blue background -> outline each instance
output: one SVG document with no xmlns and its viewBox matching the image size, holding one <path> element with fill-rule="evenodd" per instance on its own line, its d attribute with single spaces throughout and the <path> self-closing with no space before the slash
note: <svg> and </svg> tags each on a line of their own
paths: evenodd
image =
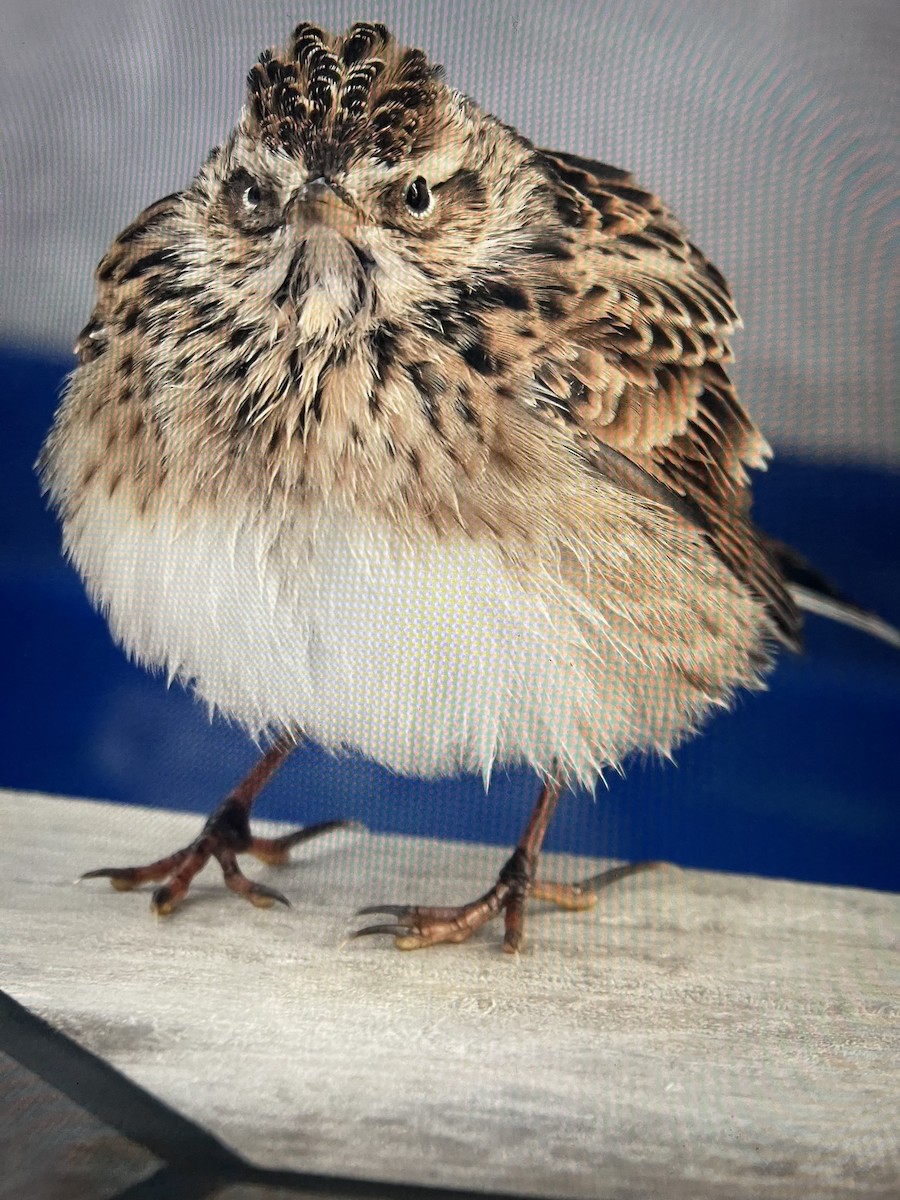
<svg viewBox="0 0 900 1200">
<path fill-rule="evenodd" d="M 547 847 L 633 859 L 660 858 L 686 865 L 900 890 L 900 807 L 897 782 L 900 755 L 900 653 L 853 632 L 810 617 L 805 656 L 783 658 L 766 693 L 742 696 L 734 712 L 713 719 L 702 736 L 678 750 L 676 765 L 634 761 L 623 779 L 611 774 L 594 799 L 583 793 L 567 799 L 550 831 Z M 58 528 L 43 507 L 32 467 L 71 362 L 0 350 L 3 422 L 0 462 L 0 655 L 6 674 L 0 697 L 0 785 L 206 813 L 254 761 L 256 751 L 245 735 L 219 719 L 210 725 L 204 706 L 128 662 L 88 603 L 79 580 L 60 557 Z M 400 778 L 357 758 L 332 758 L 313 746 L 300 749 L 263 795 L 258 812 L 304 823 L 339 815 L 359 818 L 372 828 L 505 844 L 515 843 L 535 797 L 537 781 L 525 771 L 497 774 L 487 797 L 479 780 L 470 778 L 428 783 Z M 822 465 L 780 458 L 756 483 L 756 517 L 767 530 L 795 544 L 862 603 L 900 624 L 900 475 L 861 467 Z"/>
</svg>

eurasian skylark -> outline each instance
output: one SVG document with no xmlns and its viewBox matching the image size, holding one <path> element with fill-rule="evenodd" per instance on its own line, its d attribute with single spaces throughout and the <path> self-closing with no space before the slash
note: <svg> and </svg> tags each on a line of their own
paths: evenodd
<svg viewBox="0 0 900 1200">
<path fill-rule="evenodd" d="M 65 547 L 118 640 L 136 659 L 177 679 L 272 747 L 189 847 L 149 867 L 99 870 L 120 889 L 155 880 L 154 909 L 169 912 L 211 855 L 221 862 L 229 888 L 262 905 L 284 898 L 240 873 L 235 855 L 246 850 L 274 863 L 311 830 L 271 841 L 251 837 L 248 814 L 259 789 L 300 738 L 361 752 L 397 771 L 432 777 L 524 761 L 546 782 L 521 844 L 484 897 L 459 908 L 391 907 L 386 926 L 404 948 L 462 939 L 503 911 L 506 949 L 517 949 L 541 841 L 563 786 L 588 784 L 637 749 L 667 753 L 714 708 L 727 706 L 737 688 L 759 686 L 778 646 L 797 647 L 804 600 L 896 640 L 896 633 L 831 595 L 813 576 L 792 589 L 793 557 L 750 523 L 747 467 L 763 467 L 770 450 L 737 398 L 727 370 L 737 318 L 727 283 L 661 202 L 620 169 L 536 147 L 445 84 L 421 51 L 400 46 L 380 24 L 358 24 L 336 38 L 300 24 L 285 51 L 260 56 L 238 126 L 185 190 L 156 201 L 119 235 L 97 269 L 98 303 L 76 346 L 79 363 L 42 454 L 40 471 L 63 526 Z M 590 902 L 590 890 L 544 885 L 543 894 L 574 906 Z"/>
</svg>

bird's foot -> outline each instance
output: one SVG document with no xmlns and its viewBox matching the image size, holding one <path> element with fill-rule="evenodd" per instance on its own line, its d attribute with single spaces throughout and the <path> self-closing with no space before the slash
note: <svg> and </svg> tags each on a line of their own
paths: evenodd
<svg viewBox="0 0 900 1200">
<path fill-rule="evenodd" d="M 643 862 L 615 867 L 579 883 L 565 884 L 547 881 L 531 882 L 532 868 L 521 849 L 517 849 L 502 870 L 496 884 L 480 898 L 467 904 L 448 907 L 374 905 L 358 910 L 358 915 L 388 915 L 394 921 L 370 925 L 354 932 L 354 937 L 382 934 L 394 935 L 396 948 L 407 950 L 423 948 L 444 942 L 461 943 L 502 912 L 505 925 L 502 950 L 516 954 L 522 946 L 525 901 L 529 898 L 548 901 L 569 911 L 585 911 L 594 907 L 599 890 L 629 875 L 661 865 L 655 862 Z"/>
<path fill-rule="evenodd" d="M 268 865 L 279 865 L 285 863 L 293 846 L 351 822 L 336 820 L 309 826 L 277 838 L 262 838 L 251 835 L 247 805 L 229 796 L 207 820 L 199 836 L 185 848 L 145 866 L 118 868 L 103 868 L 86 872 L 81 879 L 107 878 L 116 890 L 129 891 L 146 883 L 166 881 L 154 890 L 151 900 L 151 910 L 160 915 L 168 915 L 184 899 L 194 878 L 213 857 L 219 863 L 227 888 L 259 907 L 269 907 L 275 902 L 289 906 L 289 901 L 281 892 L 247 878 L 238 865 L 237 854 L 249 853 Z"/>
</svg>

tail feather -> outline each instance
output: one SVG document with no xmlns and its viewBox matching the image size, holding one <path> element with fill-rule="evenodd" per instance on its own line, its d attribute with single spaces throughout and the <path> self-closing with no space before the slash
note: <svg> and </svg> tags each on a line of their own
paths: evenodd
<svg viewBox="0 0 900 1200">
<path fill-rule="evenodd" d="M 793 548 L 773 538 L 765 536 L 767 547 L 777 562 L 788 583 L 788 589 L 795 603 L 804 610 L 833 620 L 873 636 L 900 650 L 900 631 L 877 615 L 861 607 L 849 598 Z"/>
<path fill-rule="evenodd" d="M 880 639 L 894 647 L 900 649 L 900 631 L 877 615 L 850 602 L 842 601 L 800 585 L 789 585 L 789 592 L 798 606 L 806 611 L 826 617 Z"/>
</svg>

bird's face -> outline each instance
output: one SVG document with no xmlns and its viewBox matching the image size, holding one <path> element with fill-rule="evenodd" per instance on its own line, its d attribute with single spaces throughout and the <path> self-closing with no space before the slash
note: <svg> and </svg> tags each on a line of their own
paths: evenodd
<svg viewBox="0 0 900 1200">
<path fill-rule="evenodd" d="M 546 180 L 532 164 L 530 146 L 442 83 L 422 52 L 400 49 L 379 25 L 357 25 L 341 38 L 330 38 L 307 26 L 300 26 L 285 57 L 263 56 L 249 76 L 250 96 L 240 124 L 225 144 L 214 151 L 184 198 L 182 260 L 189 259 L 192 281 L 217 290 L 223 280 L 243 294 L 243 310 L 286 320 L 300 345 L 351 339 L 380 324 L 413 322 L 451 286 L 540 270 L 529 250 L 558 221 L 547 196 Z"/>
<path fill-rule="evenodd" d="M 302 340 L 342 336 L 380 320 L 403 320 L 439 281 L 448 258 L 459 271 L 459 259 L 483 234 L 487 192 L 475 168 L 457 165 L 473 157 L 463 142 L 452 155 L 431 153 L 389 168 L 369 158 L 329 169 L 273 150 L 241 131 L 208 167 L 208 178 L 195 190 L 195 212 L 187 214 L 197 226 L 198 258 L 214 272 L 229 270 L 246 294 L 279 308 L 296 322 Z"/>
</svg>

